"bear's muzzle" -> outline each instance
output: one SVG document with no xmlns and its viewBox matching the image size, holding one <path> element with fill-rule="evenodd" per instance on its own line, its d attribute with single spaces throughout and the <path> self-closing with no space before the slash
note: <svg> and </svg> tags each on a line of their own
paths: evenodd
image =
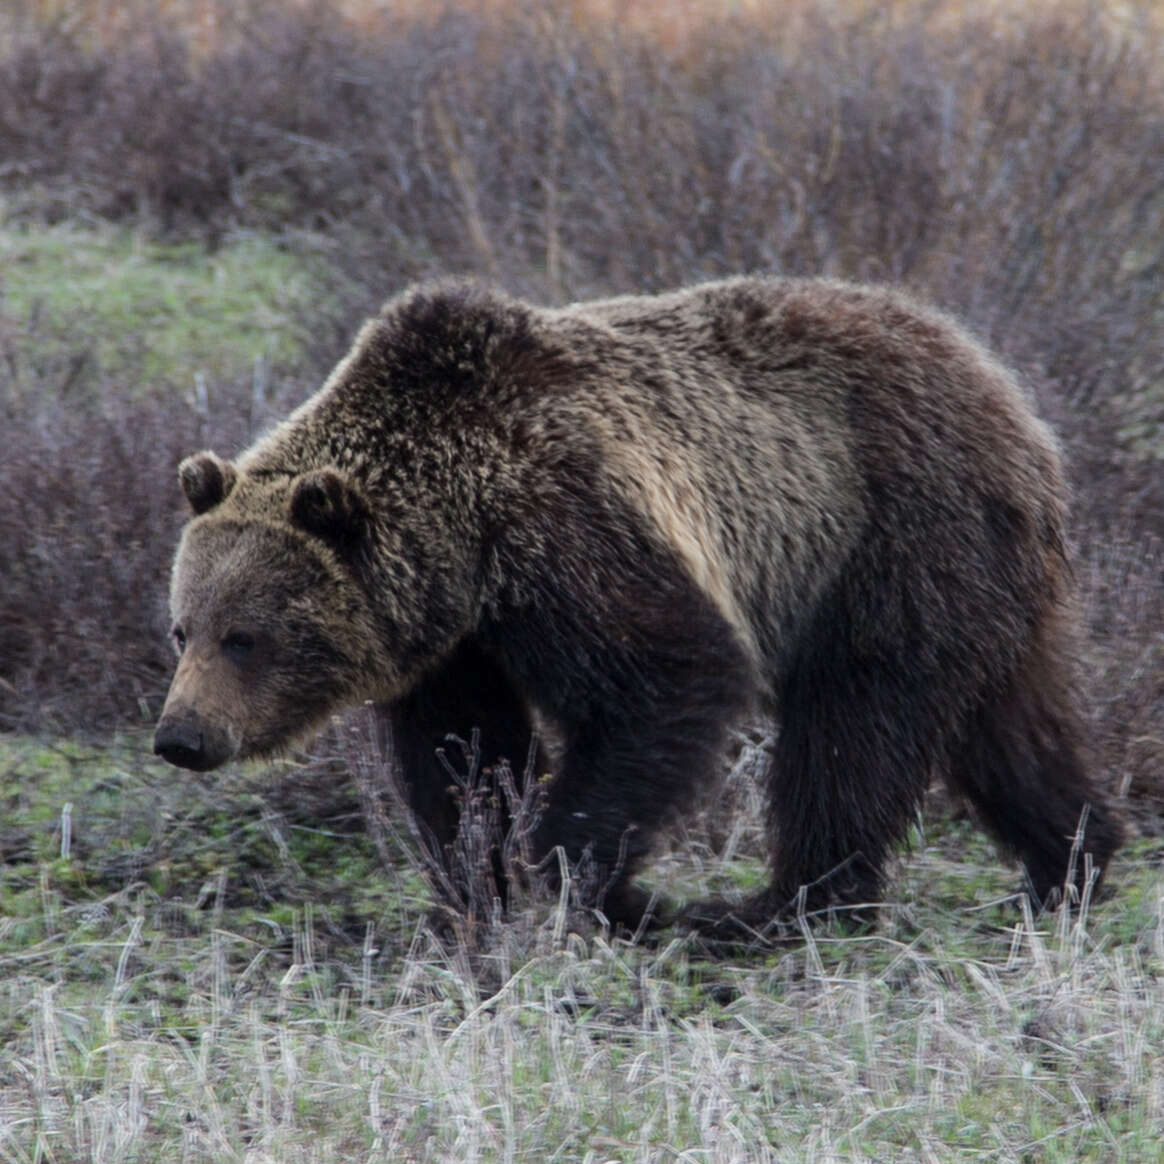
<svg viewBox="0 0 1164 1164">
<path fill-rule="evenodd" d="M 196 722 L 172 716 L 163 716 L 156 729 L 154 740 L 154 752 L 170 763 L 193 771 L 208 771 L 222 764 L 229 756 L 219 754 L 222 750 L 208 746 L 206 733 Z"/>
</svg>

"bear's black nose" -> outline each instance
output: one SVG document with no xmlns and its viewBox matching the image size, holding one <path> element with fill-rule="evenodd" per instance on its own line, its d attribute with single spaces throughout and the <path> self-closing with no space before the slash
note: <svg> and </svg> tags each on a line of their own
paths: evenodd
<svg viewBox="0 0 1164 1164">
<path fill-rule="evenodd" d="M 194 770 L 204 770 L 209 766 L 203 733 L 194 725 L 181 721 L 163 720 L 155 731 L 154 752 L 172 764 Z"/>
</svg>

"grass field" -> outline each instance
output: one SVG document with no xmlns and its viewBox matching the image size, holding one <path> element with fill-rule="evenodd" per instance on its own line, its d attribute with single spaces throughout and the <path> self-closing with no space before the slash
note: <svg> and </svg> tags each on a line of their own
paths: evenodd
<svg viewBox="0 0 1164 1164">
<path fill-rule="evenodd" d="M 608 0 L 448 5 L 264 0 L 14 0 L 0 11 L 0 1162 L 615 1161 L 1164 1161 L 1164 420 L 1164 107 L 1159 4 L 1070 1 L 1039 6 L 756 0 L 718 5 L 643 0 L 611 20 Z M 1015 892 L 1020 879 L 947 794 L 937 791 L 895 866 L 877 924 L 855 933 L 828 922 L 779 947 L 711 954 L 674 929 L 637 943 L 617 940 L 565 898 L 521 900 L 503 923 L 485 908 L 472 924 L 438 914 L 403 821 L 371 811 L 367 782 L 381 772 L 354 719 L 333 727 L 296 761 L 199 777 L 157 763 L 148 736 L 169 678 L 165 575 L 184 511 L 173 473 L 180 457 L 208 445 L 230 456 L 312 389 L 344 349 L 361 314 L 409 280 L 433 273 L 474 272 L 543 302 L 673 285 L 744 270 L 894 280 L 954 311 L 1014 365 L 1063 441 L 1073 483 L 1073 551 L 1084 624 L 1079 675 L 1097 766 L 1134 826 L 1102 892 L 1076 912 L 1033 917 Z M 763 880 L 762 734 L 747 735 L 721 789 L 665 838 L 646 879 L 675 900 L 751 890 Z"/>
<path fill-rule="evenodd" d="M 1011 894 L 1015 879 L 966 821 L 933 814 L 891 880 L 891 897 L 875 930 L 855 937 L 828 927 L 785 949 L 714 961 L 672 933 L 642 946 L 610 940 L 593 921 L 539 903 L 465 945 L 427 933 L 424 883 L 404 864 L 388 872 L 341 794 L 306 814 L 290 773 L 235 772 L 184 788 L 134 740 L 108 750 L 11 739 L 0 749 L 0 796 L 5 807 L 0 888 L 0 1159 L 7 1161 L 654 1160 L 886 1160 L 1145 1161 L 1159 1158 L 1164 1105 L 1164 897 L 1158 840 L 1134 843 L 1111 871 L 1112 892 L 1077 916 L 1030 917 Z M 745 881 L 757 868 L 753 822 L 742 820 L 736 842 L 718 847 L 699 824 L 671 843 L 650 872 L 655 885 L 692 893 Z M 751 780 L 746 762 L 731 779 Z"/>
</svg>

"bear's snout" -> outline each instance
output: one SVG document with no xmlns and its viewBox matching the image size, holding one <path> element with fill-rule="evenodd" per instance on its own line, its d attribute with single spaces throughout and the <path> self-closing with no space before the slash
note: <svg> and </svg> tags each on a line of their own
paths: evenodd
<svg viewBox="0 0 1164 1164">
<path fill-rule="evenodd" d="M 225 758 L 213 754 L 213 750 L 207 747 L 206 734 L 195 722 L 165 715 L 157 726 L 154 741 L 154 752 L 170 763 L 177 766 L 197 771 L 207 771 L 219 765 Z"/>
</svg>

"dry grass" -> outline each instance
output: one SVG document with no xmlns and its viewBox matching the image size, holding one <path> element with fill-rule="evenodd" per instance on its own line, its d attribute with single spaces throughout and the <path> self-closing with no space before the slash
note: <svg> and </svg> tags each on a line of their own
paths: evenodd
<svg viewBox="0 0 1164 1164">
<path fill-rule="evenodd" d="M 183 978 L 197 984 L 179 1030 L 157 1022 L 131 999 L 139 977 L 118 967 L 133 960 L 144 935 L 130 923 L 90 949 L 98 990 L 85 1008 L 62 1006 L 54 986 L 30 981 L 38 960 L 7 981 L 28 999 L 32 1051 L 14 1085 L 0 1093 L 3 1159 L 280 1161 L 373 1160 L 867 1160 L 872 1159 L 1151 1160 L 1164 1112 L 1164 1077 L 1152 1049 L 1163 1037 L 1156 980 L 1138 960 L 1020 926 L 983 961 L 887 939 L 827 942 L 781 960 L 766 973 L 731 971 L 708 991 L 678 946 L 651 953 L 576 938 L 527 961 L 484 1000 L 452 965 L 422 948 L 399 963 L 396 996 L 361 998 L 355 982 L 344 988 L 311 959 L 309 922 L 297 931 L 302 953 L 264 1002 L 253 1001 L 239 965 L 247 946 L 226 932 L 195 946 Z"/>
<path fill-rule="evenodd" d="M 963 824 L 932 818 L 901 865 L 878 927 L 858 937 L 819 929 L 801 943 L 736 962 L 707 962 L 674 934 L 646 946 L 613 941 L 587 917 L 541 900 L 471 946 L 426 932 L 413 880 L 398 866 L 376 883 L 368 837 L 351 832 L 351 802 L 317 803 L 314 824 L 297 813 L 298 781 L 231 772 L 216 785 L 180 790 L 158 764 L 127 752 L 54 751 L 16 742 L 0 748 L 0 787 L 8 806 L 0 909 L 0 1160 L 61 1162 L 459 1160 L 898 1160 L 1103 1161 L 1155 1159 L 1164 1107 L 1164 897 L 1152 850 L 1141 842 L 1111 873 L 1119 892 L 1075 914 L 1034 919 L 1008 893 L 1014 878 Z M 717 813 L 711 830 L 697 820 L 652 871 L 660 884 L 699 891 L 736 880 L 755 857 L 750 820 Z M 748 750 L 728 782 L 742 806 L 759 795 Z"/>
</svg>

